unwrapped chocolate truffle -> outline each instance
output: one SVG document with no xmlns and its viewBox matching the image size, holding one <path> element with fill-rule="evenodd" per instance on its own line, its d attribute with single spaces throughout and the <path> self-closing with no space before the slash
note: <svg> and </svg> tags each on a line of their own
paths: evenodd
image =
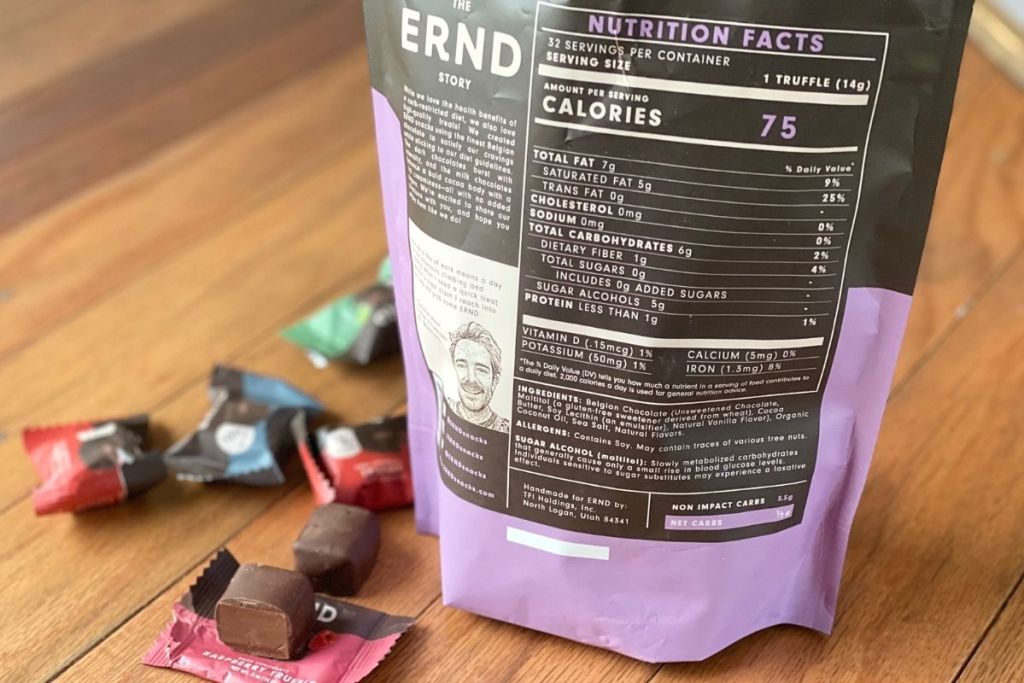
<svg viewBox="0 0 1024 683">
<path fill-rule="evenodd" d="M 340 504 L 330 504 L 316 508 L 293 546 L 296 569 L 309 577 L 318 591 L 341 596 L 355 595 L 369 576 L 377 557 L 380 543 L 380 527 L 376 516 L 366 509 Z"/>
<path fill-rule="evenodd" d="M 306 646 L 307 654 L 293 661 L 282 661 L 256 655 L 243 655 L 217 638 L 215 613 L 241 568 L 230 552 L 222 549 L 181 599 L 174 605 L 172 619 L 142 660 L 148 665 L 186 672 L 217 683 L 240 683 L 244 681 L 315 681 L 319 683 L 357 683 L 373 671 L 412 623 L 414 619 L 389 615 L 345 602 L 337 598 L 321 594 L 315 595 L 316 627 Z"/>
<path fill-rule="evenodd" d="M 248 564 L 239 568 L 217 604 L 215 614 L 218 636 L 223 644 L 241 653 L 283 660 L 295 659 L 303 652 L 311 634 L 315 620 L 315 600 L 312 585 L 306 576 L 298 572 L 260 565 Z"/>
</svg>

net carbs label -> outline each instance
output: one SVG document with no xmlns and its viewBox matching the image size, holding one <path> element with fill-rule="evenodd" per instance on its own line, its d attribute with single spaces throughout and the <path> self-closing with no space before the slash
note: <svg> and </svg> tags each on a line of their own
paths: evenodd
<svg viewBox="0 0 1024 683">
<path fill-rule="evenodd" d="M 848 246 L 855 230 L 865 161 L 888 42 L 886 34 L 729 23 L 664 16 L 633 15 L 539 3 L 530 46 L 501 41 L 479 58 L 529 78 L 524 118 L 489 112 L 485 102 L 468 107 L 407 89 L 405 130 L 414 208 L 508 231 L 511 265 L 499 265 L 411 224 L 418 323 L 437 386 L 441 420 L 438 448 L 442 478 L 453 492 L 480 505 L 547 525 L 600 535 L 673 541 L 723 541 L 772 533 L 800 523 L 814 469 L 820 404 L 842 311 Z M 424 110 L 441 119 L 462 121 L 461 151 L 449 154 L 425 149 Z M 465 60 L 474 56 L 471 30 L 440 32 L 411 22 L 409 40 L 426 52 L 431 34 L 454 63 L 461 34 Z M 463 153 L 462 196 L 442 210 L 445 168 L 423 169 Z M 473 86 L 443 71 L 453 92 Z"/>
</svg>

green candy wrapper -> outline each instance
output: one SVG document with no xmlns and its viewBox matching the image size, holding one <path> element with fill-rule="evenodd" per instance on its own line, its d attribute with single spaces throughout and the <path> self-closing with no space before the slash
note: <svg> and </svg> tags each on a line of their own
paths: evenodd
<svg viewBox="0 0 1024 683">
<path fill-rule="evenodd" d="M 380 269 L 377 282 L 361 292 L 346 296 L 328 305 L 283 331 L 282 336 L 287 340 L 306 350 L 307 355 L 316 367 L 323 368 L 331 361 L 337 360 L 360 366 L 366 366 L 378 359 L 395 353 L 400 349 L 390 262 L 386 259 Z"/>
</svg>

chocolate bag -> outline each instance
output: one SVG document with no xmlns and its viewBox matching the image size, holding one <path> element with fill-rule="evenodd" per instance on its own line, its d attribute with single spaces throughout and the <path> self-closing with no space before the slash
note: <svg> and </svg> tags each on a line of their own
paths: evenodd
<svg viewBox="0 0 1024 683">
<path fill-rule="evenodd" d="M 365 7 L 383 191 L 408 380 L 413 469 L 419 528 L 440 534 L 445 601 L 451 605 L 655 662 L 702 659 L 763 627 L 786 623 L 830 631 L 848 535 L 877 435 L 913 292 L 948 129 L 953 95 L 972 5 L 970 0 L 868 0 L 857 3 L 616 0 L 366 0 Z"/>
</svg>

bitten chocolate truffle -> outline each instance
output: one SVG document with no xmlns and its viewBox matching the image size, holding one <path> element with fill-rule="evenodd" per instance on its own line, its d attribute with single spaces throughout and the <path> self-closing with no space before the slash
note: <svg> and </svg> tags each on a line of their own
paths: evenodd
<svg viewBox="0 0 1024 683">
<path fill-rule="evenodd" d="M 241 653 L 281 660 L 294 659 L 301 655 L 310 636 L 315 620 L 315 601 L 313 587 L 306 576 L 298 572 L 260 565 L 247 564 L 240 567 L 217 604 L 215 613 L 218 635 L 223 644 Z"/>
<path fill-rule="evenodd" d="M 340 504 L 329 504 L 315 509 L 305 527 L 293 545 L 296 569 L 309 577 L 318 591 L 334 595 L 347 596 L 356 594 L 368 577 L 377 557 L 380 540 L 380 527 L 376 516 L 366 509 Z"/>
</svg>

